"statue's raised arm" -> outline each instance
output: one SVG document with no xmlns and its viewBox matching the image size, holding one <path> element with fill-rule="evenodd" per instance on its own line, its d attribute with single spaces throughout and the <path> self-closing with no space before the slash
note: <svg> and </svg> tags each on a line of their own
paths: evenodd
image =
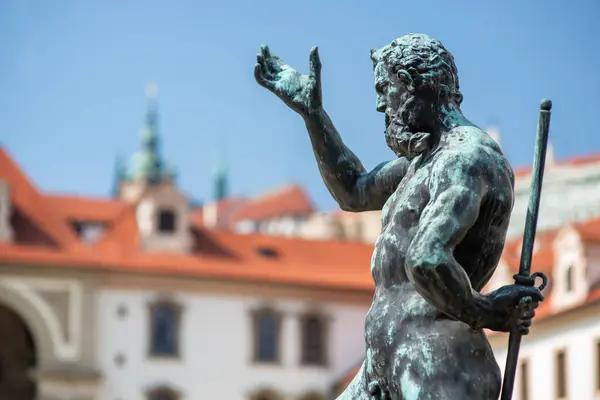
<svg viewBox="0 0 600 400">
<path fill-rule="evenodd" d="M 263 45 L 257 57 L 254 73 L 257 82 L 280 98 L 287 106 L 301 115 L 304 120 L 308 130 L 319 169 L 328 189 L 341 208 L 348 211 L 364 211 L 381 209 L 404 175 L 409 162 L 402 158 L 381 164 L 368 173 L 360 161 L 352 151 L 346 147 L 331 120 L 323 108 L 321 86 L 321 63 L 317 47 L 311 49 L 309 59 L 309 75 L 303 75 L 271 53 L 268 47 Z"/>
</svg>

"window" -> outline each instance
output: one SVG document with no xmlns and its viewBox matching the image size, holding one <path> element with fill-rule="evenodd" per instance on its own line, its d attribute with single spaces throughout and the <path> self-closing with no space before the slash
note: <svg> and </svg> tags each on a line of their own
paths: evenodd
<svg viewBox="0 0 600 400">
<path fill-rule="evenodd" d="M 178 305 L 168 302 L 159 302 L 150 306 L 150 328 L 151 332 L 150 339 L 150 356 L 159 357 L 179 357 L 179 340 L 180 308 Z"/>
<path fill-rule="evenodd" d="M 520 365 L 520 400 L 529 400 L 529 364 L 528 360 L 523 360 Z"/>
<path fill-rule="evenodd" d="M 271 310 L 262 310 L 255 313 L 254 318 L 254 334 L 255 338 L 254 349 L 254 358 L 255 362 L 267 362 L 275 363 L 279 361 L 279 345 L 280 323 L 280 316 L 275 312 Z"/>
<path fill-rule="evenodd" d="M 301 329 L 302 345 L 301 354 L 302 356 L 301 363 L 305 365 L 324 365 L 326 362 L 326 340 L 325 323 L 322 317 L 315 315 L 305 315 L 301 321 Z"/>
<path fill-rule="evenodd" d="M 555 383 L 556 399 L 563 399 L 567 397 L 568 387 L 567 388 L 566 363 L 566 350 L 561 350 L 556 353 L 555 358 Z"/>
<path fill-rule="evenodd" d="M 147 397 L 148 400 L 178 400 L 180 397 L 179 393 L 172 389 L 167 387 L 158 387 L 148 392 Z"/>
<path fill-rule="evenodd" d="M 128 312 L 127 306 L 123 304 L 121 304 L 117 309 L 117 313 L 118 317 L 122 319 L 126 317 Z"/>
<path fill-rule="evenodd" d="M 566 289 L 567 292 L 571 292 L 573 289 L 573 270 L 574 270 L 573 266 L 570 266 L 567 268 L 565 280 L 566 279 L 565 285 Z"/>
<path fill-rule="evenodd" d="M 164 209 L 159 211 L 158 218 L 158 228 L 159 232 L 164 233 L 173 233 L 176 229 L 176 220 L 175 211 L 168 209 Z"/>
<path fill-rule="evenodd" d="M 116 365 L 120 367 L 124 365 L 126 361 L 126 358 L 124 354 L 120 353 L 116 355 L 114 360 Z"/>
</svg>

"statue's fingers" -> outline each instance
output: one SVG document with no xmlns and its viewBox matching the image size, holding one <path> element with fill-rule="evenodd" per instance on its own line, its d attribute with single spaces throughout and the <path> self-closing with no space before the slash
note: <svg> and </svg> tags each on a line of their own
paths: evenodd
<svg viewBox="0 0 600 400">
<path fill-rule="evenodd" d="M 532 298 L 529 296 L 525 296 L 521 298 L 518 303 L 518 307 L 521 309 L 524 309 L 529 308 L 532 302 Z"/>
<path fill-rule="evenodd" d="M 262 58 L 267 72 L 271 66 L 270 67 L 271 62 L 270 64 L 271 55 L 268 46 L 262 44 L 261 49 L 261 53 L 259 54 Z"/>
<path fill-rule="evenodd" d="M 519 333 L 522 335 L 528 335 L 529 333 L 529 328 L 524 327 L 520 327 L 519 329 Z"/>
<path fill-rule="evenodd" d="M 254 77 L 258 84 L 270 90 L 272 89 L 272 84 L 269 80 L 265 78 L 262 68 L 261 64 L 257 63 L 255 66 L 254 71 Z"/>
<path fill-rule="evenodd" d="M 270 56 L 270 51 L 268 46 L 266 45 L 261 45 L 261 53 L 267 60 Z"/>
<path fill-rule="evenodd" d="M 269 70 L 267 66 L 267 63 L 262 53 L 258 53 L 260 54 L 257 54 L 257 65 L 259 65 L 263 76 L 266 77 L 270 77 L 269 74 Z"/>
<path fill-rule="evenodd" d="M 519 321 L 519 325 L 520 327 L 524 327 L 528 328 L 531 327 L 532 323 L 532 320 L 528 318 L 525 318 Z"/>
<path fill-rule="evenodd" d="M 264 65 L 266 69 L 266 73 L 271 74 L 277 74 L 281 69 L 279 65 L 278 58 L 272 54 L 268 46 L 264 45 L 261 48 L 261 54 L 264 60 Z"/>
<path fill-rule="evenodd" d="M 523 318 L 527 318 L 531 319 L 535 317 L 535 310 L 526 310 L 521 314 Z"/>
<path fill-rule="evenodd" d="M 311 49 L 309 57 L 309 77 L 316 80 L 316 81 L 320 81 L 321 67 L 321 63 L 318 51 L 318 47 L 315 46 Z"/>
</svg>

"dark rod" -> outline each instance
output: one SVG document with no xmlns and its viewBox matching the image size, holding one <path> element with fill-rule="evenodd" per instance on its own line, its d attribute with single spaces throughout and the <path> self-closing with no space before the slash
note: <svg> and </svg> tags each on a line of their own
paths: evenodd
<svg viewBox="0 0 600 400">
<path fill-rule="evenodd" d="M 535 281 L 531 276 L 531 267 L 533 248 L 535 239 L 545 162 L 549 128 L 552 104 L 550 100 L 543 99 L 541 103 L 538 123 L 533 166 L 531 188 L 526 219 L 520 263 L 519 273 L 515 277 L 516 284 L 528 284 L 533 286 Z M 501 400 L 511 400 L 512 396 L 520 346 L 522 336 L 518 331 L 510 332 L 507 358 L 502 390 Z"/>
</svg>

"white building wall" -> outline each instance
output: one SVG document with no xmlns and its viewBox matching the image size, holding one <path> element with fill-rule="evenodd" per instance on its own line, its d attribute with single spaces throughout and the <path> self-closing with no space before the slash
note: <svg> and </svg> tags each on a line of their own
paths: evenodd
<svg viewBox="0 0 600 400">
<path fill-rule="evenodd" d="M 317 309 L 329 317 L 329 367 L 303 367 L 299 365 L 300 342 L 298 320 L 301 312 L 315 309 L 315 305 L 304 301 L 278 301 L 270 304 L 283 313 L 281 352 L 282 366 L 262 366 L 252 363 L 251 310 L 265 304 L 262 299 L 210 294 L 178 294 L 173 297 L 183 306 L 181 324 L 181 360 L 159 360 L 148 358 L 149 336 L 149 304 L 161 294 L 144 291 L 103 290 L 98 298 L 99 334 L 98 352 L 104 379 L 100 400 L 143 400 L 146 391 L 164 383 L 181 392 L 185 400 L 219 399 L 236 400 L 246 399 L 251 392 L 264 386 L 273 388 L 292 398 L 310 390 L 328 390 L 332 382 L 360 359 L 364 353 L 364 320 L 368 307 L 333 303 L 318 304 Z M 115 359 L 120 353 L 127 359 L 122 366 L 117 365 Z M 121 318 L 116 311 L 122 306 L 127 307 L 127 315 Z"/>
<path fill-rule="evenodd" d="M 567 372 L 568 400 L 595 400 L 600 399 L 600 394 L 595 391 L 596 367 L 596 342 L 600 337 L 600 315 L 577 322 L 565 324 L 558 329 L 523 338 L 520 353 L 520 359 L 529 359 L 529 386 L 531 391 L 529 395 L 529 400 L 556 400 L 555 391 L 555 355 L 558 350 L 565 349 L 567 360 L 566 368 Z M 506 345 L 508 341 L 508 334 L 502 344 L 494 348 L 496 358 L 503 372 L 506 360 Z M 520 390 L 519 370 L 517 371 L 513 400 L 520 400 Z"/>
</svg>

